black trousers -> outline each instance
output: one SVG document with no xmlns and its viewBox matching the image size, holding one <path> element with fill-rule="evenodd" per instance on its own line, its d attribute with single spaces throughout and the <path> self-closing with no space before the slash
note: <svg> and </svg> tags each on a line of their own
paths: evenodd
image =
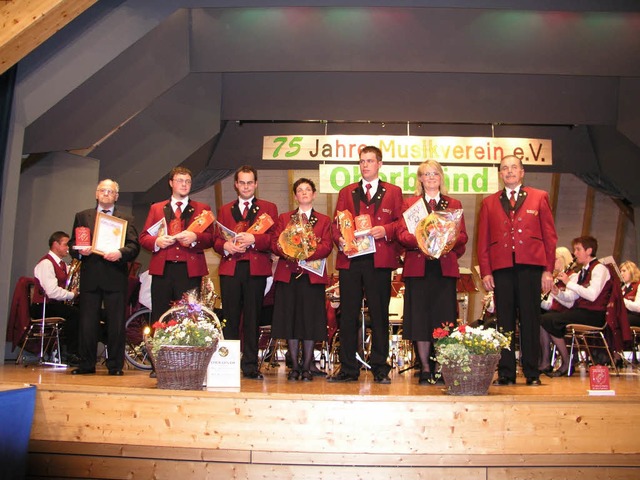
<svg viewBox="0 0 640 480">
<path fill-rule="evenodd" d="M 195 288 L 199 292 L 202 277 L 189 277 L 186 262 L 166 262 L 163 275 L 154 275 L 152 278 L 151 290 L 152 302 L 152 321 L 155 322 L 170 308 L 172 303 L 181 299 L 184 293 Z"/>
<path fill-rule="evenodd" d="M 97 346 L 99 338 L 99 333 L 101 314 L 101 308 L 103 303 L 107 330 L 107 338 L 108 358 L 106 364 L 109 370 L 122 370 L 124 363 L 125 337 L 125 321 L 126 291 L 110 291 L 99 289 L 90 291 L 83 291 L 80 296 L 79 349 L 79 354 L 81 358 L 80 368 L 89 369 L 95 368 L 97 357 Z"/>
<path fill-rule="evenodd" d="M 356 358 L 356 352 L 358 344 L 358 329 L 362 326 L 361 311 L 363 297 L 365 296 L 371 321 L 372 337 L 372 346 L 369 361 L 374 375 L 381 374 L 388 374 L 390 367 L 387 363 L 389 351 L 389 304 L 391 293 L 391 269 L 374 267 L 373 254 L 351 259 L 350 268 L 339 270 L 339 275 L 341 298 L 341 315 L 339 324 L 340 332 L 340 352 L 341 370 L 348 375 L 359 376 L 360 365 Z"/>
<path fill-rule="evenodd" d="M 222 302 L 222 308 L 226 322 L 223 332 L 225 340 L 240 340 L 240 324 L 242 319 L 242 351 L 241 368 L 243 373 L 252 373 L 258 369 L 258 346 L 259 328 L 262 306 L 266 285 L 266 276 L 251 276 L 250 271 L 250 265 L 248 261 L 241 261 L 236 264 L 235 272 L 233 276 L 220 275 Z"/>
<path fill-rule="evenodd" d="M 495 302 L 498 326 L 506 332 L 513 332 L 510 350 L 503 349 L 498 368 L 499 376 L 515 380 L 516 376 L 515 343 L 515 336 L 516 322 L 519 322 L 520 348 L 522 368 L 525 377 L 538 377 L 540 373 L 538 368 L 540 324 L 541 281 L 543 266 L 516 264 L 514 267 L 493 271 L 495 286 Z"/>
</svg>

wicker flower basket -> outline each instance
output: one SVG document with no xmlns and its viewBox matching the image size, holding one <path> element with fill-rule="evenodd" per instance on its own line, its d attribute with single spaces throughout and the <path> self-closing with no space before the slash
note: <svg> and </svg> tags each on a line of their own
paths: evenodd
<svg viewBox="0 0 640 480">
<path fill-rule="evenodd" d="M 211 346 L 202 347 L 167 345 L 161 346 L 157 354 L 153 360 L 157 376 L 157 387 L 161 389 L 192 390 L 202 390 L 204 382 L 210 360 L 217 347 L 218 340 L 216 338 Z"/>
<path fill-rule="evenodd" d="M 470 355 L 470 372 L 463 372 L 460 367 L 446 365 L 442 365 L 442 373 L 448 394 L 453 395 L 469 395 L 478 396 L 487 394 L 500 358 L 500 354 L 490 354 L 488 355 Z"/>
</svg>

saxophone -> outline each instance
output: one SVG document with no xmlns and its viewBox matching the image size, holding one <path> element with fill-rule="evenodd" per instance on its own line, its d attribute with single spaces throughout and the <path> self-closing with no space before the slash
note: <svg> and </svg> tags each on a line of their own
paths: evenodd
<svg viewBox="0 0 640 480">
<path fill-rule="evenodd" d="M 69 266 L 67 280 L 65 284 L 65 289 L 70 291 L 73 290 L 79 291 L 80 283 L 80 271 L 81 261 L 74 258 Z M 76 301 L 75 297 L 74 299 L 64 302 L 67 304 L 72 304 Z"/>
</svg>

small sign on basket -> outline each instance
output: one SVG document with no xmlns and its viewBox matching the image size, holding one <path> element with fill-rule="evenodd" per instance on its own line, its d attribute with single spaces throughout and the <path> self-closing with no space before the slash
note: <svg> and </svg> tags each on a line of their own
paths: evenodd
<svg viewBox="0 0 640 480">
<path fill-rule="evenodd" d="M 240 340 L 220 340 L 218 344 L 218 348 L 211 358 L 208 368 L 206 378 L 206 388 L 240 388 Z"/>
</svg>

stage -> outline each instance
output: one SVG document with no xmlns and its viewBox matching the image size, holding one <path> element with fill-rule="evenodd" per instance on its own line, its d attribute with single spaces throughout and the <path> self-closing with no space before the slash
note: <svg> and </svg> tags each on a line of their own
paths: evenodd
<svg viewBox="0 0 640 480">
<path fill-rule="evenodd" d="M 358 383 L 335 384 L 317 376 L 312 382 L 287 382 L 283 361 L 280 368 L 263 368 L 264 381 L 244 380 L 238 391 L 160 391 L 147 372 L 126 369 L 124 377 L 111 377 L 101 368 L 95 376 L 72 376 L 66 371 L 43 367 L 27 367 L 8 364 L 0 367 L 0 390 L 31 384 L 37 387 L 35 414 L 30 443 L 29 476 L 40 478 L 292 478 L 369 479 L 408 478 L 504 479 L 525 478 L 640 478 L 640 375 L 629 368 L 610 380 L 615 397 L 588 396 L 589 379 L 576 373 L 572 378 L 545 378 L 541 387 L 526 387 L 521 376 L 515 386 L 491 388 L 487 397 L 454 397 L 444 394 L 441 386 L 419 386 L 412 373 L 392 371 L 390 385 L 374 384 L 370 373 L 362 373 Z"/>
</svg>

